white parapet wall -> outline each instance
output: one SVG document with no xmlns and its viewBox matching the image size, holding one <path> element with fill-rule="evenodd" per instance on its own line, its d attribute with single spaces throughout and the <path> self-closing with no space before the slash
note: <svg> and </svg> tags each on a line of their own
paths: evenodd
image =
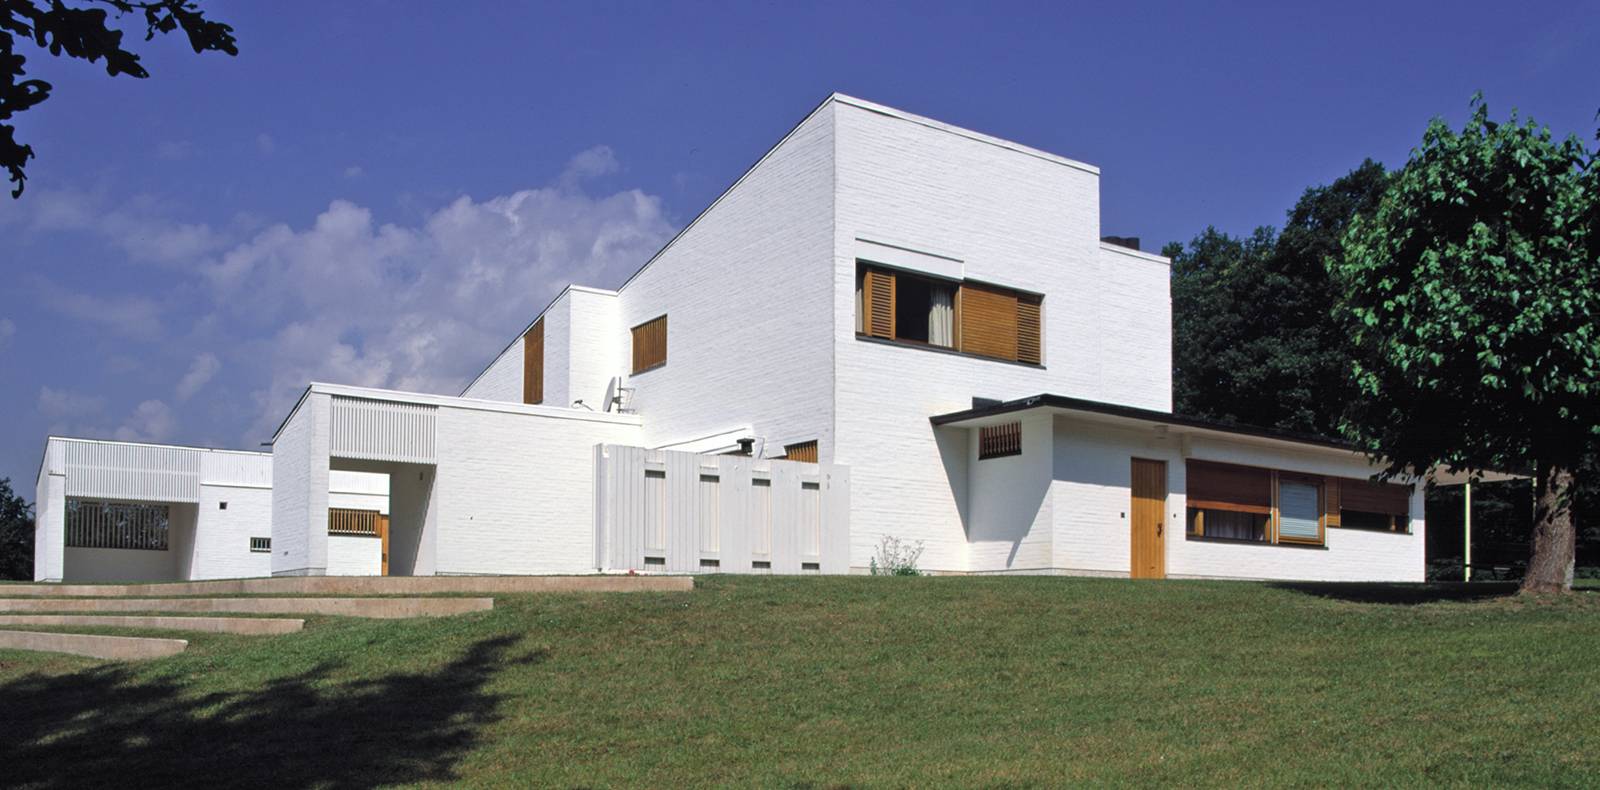
<svg viewBox="0 0 1600 790">
<path fill-rule="evenodd" d="M 850 571 L 849 470 L 840 465 L 644 449 L 639 447 L 602 445 L 595 448 L 596 566 L 604 571 L 655 571 L 673 573 L 811 573 L 844 574 Z"/>
</svg>

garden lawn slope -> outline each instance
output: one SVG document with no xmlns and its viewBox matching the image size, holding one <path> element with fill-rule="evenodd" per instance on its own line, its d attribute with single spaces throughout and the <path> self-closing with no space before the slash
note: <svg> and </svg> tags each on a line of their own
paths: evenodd
<svg viewBox="0 0 1600 790">
<path fill-rule="evenodd" d="M 446 782 L 492 785 L 1060 785 L 1064 783 L 1402 785 L 1585 785 L 1600 775 L 1600 592 L 1585 591 L 1552 602 L 1500 596 L 1504 587 L 1440 588 L 1038 578 L 709 578 L 694 593 L 500 596 L 493 612 L 411 622 L 311 618 L 304 633 L 273 638 L 194 634 L 187 654 L 136 665 L 0 651 L 0 784 L 38 786 L 250 784 L 290 787 Z"/>
</svg>

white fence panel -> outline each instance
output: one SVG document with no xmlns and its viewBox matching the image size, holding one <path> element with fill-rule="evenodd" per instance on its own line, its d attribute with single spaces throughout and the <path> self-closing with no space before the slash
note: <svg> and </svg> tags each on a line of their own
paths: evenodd
<svg viewBox="0 0 1600 790">
<path fill-rule="evenodd" d="M 430 405 L 334 396 L 331 400 L 330 455 L 342 458 L 428 464 L 436 463 L 436 439 L 437 407 Z"/>
<path fill-rule="evenodd" d="M 715 456 L 614 445 L 596 447 L 596 564 L 603 569 L 661 571 L 675 573 L 847 573 L 849 569 L 849 475 L 846 466 L 727 456 Z"/>
</svg>

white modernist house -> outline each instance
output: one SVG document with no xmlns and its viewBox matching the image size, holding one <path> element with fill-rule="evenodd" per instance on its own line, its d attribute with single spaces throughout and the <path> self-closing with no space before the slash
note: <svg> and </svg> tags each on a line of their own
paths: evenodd
<svg viewBox="0 0 1600 790">
<path fill-rule="evenodd" d="M 882 537 L 923 543 L 922 568 L 957 573 L 1053 573 L 1314 580 L 1423 580 L 1424 528 L 1420 481 L 1372 482 L 1373 466 L 1352 448 L 1315 438 L 1215 424 L 1172 413 L 1169 261 L 1101 236 L 1097 167 L 847 96 L 827 98 L 617 290 L 568 286 L 456 398 L 312 383 L 272 440 L 269 572 L 288 575 L 348 573 L 329 529 L 340 474 L 387 477 L 389 574 L 618 572 L 843 573 L 865 569 Z"/>
</svg>

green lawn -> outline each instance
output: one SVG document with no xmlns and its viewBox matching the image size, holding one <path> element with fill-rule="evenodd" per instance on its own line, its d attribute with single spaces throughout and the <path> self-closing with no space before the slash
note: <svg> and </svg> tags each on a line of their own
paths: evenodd
<svg viewBox="0 0 1600 790">
<path fill-rule="evenodd" d="M 1506 587 L 1302 586 L 1045 578 L 708 578 L 691 594 L 500 596 L 492 613 L 436 620 L 395 622 L 313 618 L 303 634 L 280 637 L 192 636 L 188 654 L 133 666 L 0 650 L 0 784 L 62 788 L 126 783 L 354 787 L 391 783 L 463 782 L 483 785 L 1044 786 L 1068 783 L 1251 785 L 1590 785 L 1600 780 L 1600 590 L 1550 601 L 1501 596 Z"/>
</svg>

